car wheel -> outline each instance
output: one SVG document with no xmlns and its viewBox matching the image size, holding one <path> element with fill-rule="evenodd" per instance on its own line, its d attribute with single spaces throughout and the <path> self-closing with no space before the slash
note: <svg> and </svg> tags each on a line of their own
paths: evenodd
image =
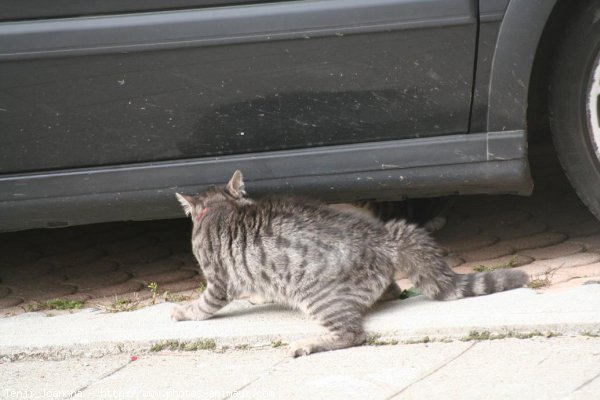
<svg viewBox="0 0 600 400">
<path fill-rule="evenodd" d="M 580 198 L 600 220 L 600 20 L 596 16 L 600 11 L 600 2 L 592 1 L 585 4 L 574 14 L 559 46 L 550 84 L 549 100 L 550 124 L 554 142 L 558 156 L 567 176 Z"/>
</svg>

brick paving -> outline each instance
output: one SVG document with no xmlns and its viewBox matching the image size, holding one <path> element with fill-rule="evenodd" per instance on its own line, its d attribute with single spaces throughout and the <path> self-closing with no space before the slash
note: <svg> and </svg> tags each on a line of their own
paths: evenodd
<svg viewBox="0 0 600 400">
<path fill-rule="evenodd" d="M 203 283 L 190 249 L 190 222 L 186 219 L 101 224 L 54 230 L 37 230 L 0 234 L 0 317 L 26 312 L 31 304 L 57 298 L 81 301 L 86 306 L 106 308 L 119 302 L 130 301 L 140 307 L 153 301 L 178 300 L 197 296 L 197 288 Z M 522 269 L 544 284 L 534 289 L 542 292 L 600 281 L 600 224 L 577 199 L 552 155 L 544 152 L 532 157 L 536 189 L 531 197 L 507 196 L 464 196 L 457 199 L 449 212 L 447 225 L 435 235 L 446 251 L 449 264 L 459 273 L 470 273 L 476 269 L 509 267 Z M 152 282 L 159 284 L 154 297 L 147 285 Z M 412 285 L 405 280 L 399 280 L 401 287 L 407 288 Z"/>
</svg>

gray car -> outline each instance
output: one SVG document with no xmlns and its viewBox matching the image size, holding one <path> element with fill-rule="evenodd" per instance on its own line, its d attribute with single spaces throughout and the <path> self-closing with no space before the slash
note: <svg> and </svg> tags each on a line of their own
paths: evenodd
<svg viewBox="0 0 600 400">
<path fill-rule="evenodd" d="M 209 185 L 224 182 L 236 168 L 244 172 L 251 193 L 290 192 L 310 194 L 333 202 L 361 199 L 386 200 L 453 194 L 494 193 L 529 194 L 533 188 L 527 160 L 527 135 L 550 127 L 563 166 L 583 201 L 600 217 L 600 65 L 600 1 L 542 0 L 309 0 L 283 1 L 213 0 L 119 0 L 85 1 L 5 0 L 0 3 L 0 231 L 45 227 L 57 227 L 116 220 L 138 220 L 181 216 L 173 192 L 196 192 Z"/>
</svg>

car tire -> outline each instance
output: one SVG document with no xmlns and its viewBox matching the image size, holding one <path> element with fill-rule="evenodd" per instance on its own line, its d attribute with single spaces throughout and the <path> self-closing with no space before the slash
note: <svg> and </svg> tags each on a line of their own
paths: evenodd
<svg viewBox="0 0 600 400">
<path fill-rule="evenodd" d="M 558 48 L 550 83 L 549 96 L 550 127 L 558 157 L 569 180 L 580 198 L 595 216 L 600 220 L 600 19 L 596 18 L 600 10 L 600 1 L 584 2 L 575 12 L 569 22 Z"/>
</svg>

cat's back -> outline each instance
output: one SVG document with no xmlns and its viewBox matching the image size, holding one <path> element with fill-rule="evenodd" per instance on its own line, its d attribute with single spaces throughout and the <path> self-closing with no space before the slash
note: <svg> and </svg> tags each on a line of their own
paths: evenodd
<svg viewBox="0 0 600 400">
<path fill-rule="evenodd" d="M 296 236 L 311 235 L 319 235 L 323 237 L 353 238 L 362 239 L 366 237 L 375 237 L 387 234 L 383 224 L 374 219 L 370 220 L 356 215 L 331 208 L 326 204 L 313 199 L 296 196 L 271 196 L 259 200 L 253 206 L 254 212 L 270 225 L 271 231 L 275 234 L 284 234 Z"/>
</svg>

